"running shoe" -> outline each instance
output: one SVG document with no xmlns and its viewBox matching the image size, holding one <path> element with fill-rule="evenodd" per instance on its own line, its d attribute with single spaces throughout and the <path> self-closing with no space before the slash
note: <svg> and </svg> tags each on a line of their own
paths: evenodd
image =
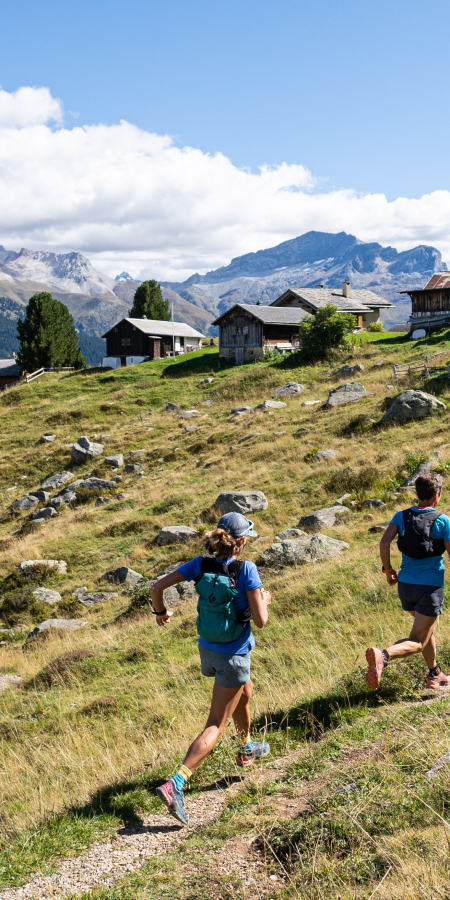
<svg viewBox="0 0 450 900">
<path fill-rule="evenodd" d="M 445 675 L 441 669 L 437 675 L 428 675 L 426 683 L 426 689 L 437 689 L 450 688 L 450 677 Z"/>
<path fill-rule="evenodd" d="M 255 759 L 261 759 L 266 757 L 270 752 L 270 746 L 267 742 L 260 743 L 252 741 L 243 747 L 241 746 L 238 753 L 236 761 L 237 765 L 240 766 L 247 767 L 252 765 Z"/>
<path fill-rule="evenodd" d="M 383 670 L 386 662 L 382 652 L 379 648 L 370 647 L 366 652 L 366 659 L 369 667 L 365 677 L 369 687 L 375 690 L 379 687 Z"/>
<path fill-rule="evenodd" d="M 177 789 L 173 779 L 170 779 L 161 786 L 156 789 L 156 793 L 159 798 L 167 808 L 170 814 L 182 824 L 187 826 L 188 820 L 184 806 L 184 796 L 182 790 Z"/>
</svg>

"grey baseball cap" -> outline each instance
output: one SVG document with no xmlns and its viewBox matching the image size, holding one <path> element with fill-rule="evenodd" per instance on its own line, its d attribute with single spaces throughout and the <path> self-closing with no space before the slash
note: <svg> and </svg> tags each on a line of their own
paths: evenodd
<svg viewBox="0 0 450 900">
<path fill-rule="evenodd" d="M 234 512 L 230 512 L 223 515 L 220 519 L 217 526 L 226 529 L 234 538 L 238 538 L 246 536 L 251 537 L 257 537 L 258 535 L 256 531 L 254 531 L 254 523 L 242 514 Z"/>
</svg>

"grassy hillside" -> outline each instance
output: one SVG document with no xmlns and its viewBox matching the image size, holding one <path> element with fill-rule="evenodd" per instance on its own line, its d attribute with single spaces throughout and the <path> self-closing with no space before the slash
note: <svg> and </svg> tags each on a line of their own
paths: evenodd
<svg viewBox="0 0 450 900">
<path fill-rule="evenodd" d="M 448 748 L 448 701 L 422 702 L 422 661 L 392 665 L 378 694 L 367 690 L 363 675 L 364 650 L 371 641 L 387 645 L 408 630 L 410 622 L 379 572 L 378 535 L 369 531 L 407 503 L 396 491 L 417 464 L 441 446 L 439 464 L 445 472 L 450 460 L 449 409 L 419 423 L 379 428 L 373 425 L 401 389 L 419 387 L 450 403 L 448 377 L 393 381 L 392 363 L 423 358 L 426 346 L 397 334 L 366 336 L 354 357 L 366 367 L 357 377 L 374 396 L 334 409 L 302 405 L 306 399 L 325 401 L 336 380 L 323 378 L 325 366 L 297 368 L 295 357 L 238 368 L 220 366 L 216 349 L 186 359 L 164 360 L 120 370 L 49 376 L 0 397 L 0 553 L 2 562 L 0 676 L 21 675 L 22 687 L 0 693 L 1 801 L 0 899 L 18 896 L 11 888 L 29 882 L 35 872 L 59 871 L 62 858 L 82 856 L 91 846 L 107 848 L 149 821 L 156 832 L 157 857 L 145 852 L 134 873 L 115 867 L 116 884 L 94 887 L 87 881 L 81 896 L 90 900 L 229 897 L 370 898 L 381 881 L 380 898 L 448 897 L 448 776 L 444 767 L 434 782 L 424 774 Z M 100 580 L 107 570 L 124 564 L 152 578 L 171 564 L 201 553 L 200 534 L 214 519 L 213 502 L 222 489 L 263 489 L 270 507 L 254 517 L 260 537 L 246 545 L 244 557 L 256 561 L 281 529 L 297 526 L 300 516 L 331 503 L 347 491 L 355 502 L 350 514 L 324 533 L 348 542 L 351 549 L 335 560 L 285 569 L 261 568 L 264 583 L 273 593 L 269 625 L 256 635 L 257 645 L 252 654 L 254 733 L 267 733 L 273 754 L 265 769 L 254 768 L 236 783 L 235 738 L 231 726 L 209 760 L 194 776 L 186 800 L 197 827 L 170 843 L 177 828 L 154 800 L 153 787 L 180 761 L 189 741 L 203 724 L 212 686 L 200 674 L 196 647 L 195 600 L 179 603 L 170 628 L 157 629 L 139 590 L 131 592 Z M 145 449 L 144 476 L 123 476 L 110 504 L 96 508 L 93 493 L 79 492 L 79 502 L 42 526 L 29 524 L 29 513 L 12 513 L 11 502 L 61 470 L 110 478 L 113 474 L 102 460 L 73 469 L 68 446 L 82 435 L 104 434 L 105 454 Z M 306 391 L 279 410 L 229 417 L 236 404 L 256 405 L 289 380 L 301 381 Z M 48 618 L 80 618 L 87 626 L 23 645 L 31 626 Z M 194 524 L 200 537 L 190 545 L 159 547 L 154 541 L 163 525 Z M 17 574 L 22 559 L 66 559 L 68 575 L 43 574 L 33 581 Z M 86 609 L 72 595 L 76 587 L 117 591 L 118 597 Z M 31 592 L 38 586 L 54 587 L 63 597 L 56 607 L 38 602 Z M 445 612 L 437 634 L 445 663 L 450 664 L 450 626 Z M 164 410 L 168 400 L 200 412 L 192 421 Z M 331 447 L 339 452 L 332 461 L 310 462 L 311 450 Z M 450 348 L 450 332 L 429 340 L 430 352 Z M 381 498 L 388 508 L 367 510 L 364 499 Z M 46 431 L 57 435 L 52 445 L 39 440 Z M 449 510 L 450 494 L 446 486 L 441 509 Z M 204 375 L 215 376 L 211 384 L 198 386 Z M 222 798 L 213 816 L 212 796 Z M 199 426 L 197 432 L 185 433 L 186 424 Z"/>
</svg>

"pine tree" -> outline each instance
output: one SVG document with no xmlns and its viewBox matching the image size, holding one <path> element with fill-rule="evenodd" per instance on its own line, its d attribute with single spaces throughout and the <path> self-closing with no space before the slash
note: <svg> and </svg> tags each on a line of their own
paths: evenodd
<svg viewBox="0 0 450 900">
<path fill-rule="evenodd" d="M 17 328 L 20 345 L 18 356 L 18 361 L 27 371 L 32 372 L 39 368 L 56 368 L 66 366 L 73 366 L 78 369 L 86 365 L 86 361 L 79 348 L 79 339 L 72 316 L 65 305 L 52 297 L 50 293 L 44 292 L 33 295 L 29 300 L 26 309 L 24 319 L 18 321 Z"/>
<path fill-rule="evenodd" d="M 129 313 L 130 318 L 141 318 L 145 317 L 154 320 L 170 321 L 170 317 L 169 301 L 164 299 L 162 293 L 160 284 L 155 280 L 146 280 L 137 289 L 134 295 L 133 305 Z"/>
</svg>

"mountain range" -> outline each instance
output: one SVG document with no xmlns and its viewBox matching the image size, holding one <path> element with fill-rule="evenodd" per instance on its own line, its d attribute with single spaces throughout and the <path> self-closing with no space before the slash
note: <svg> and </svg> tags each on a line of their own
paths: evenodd
<svg viewBox="0 0 450 900">
<path fill-rule="evenodd" d="M 354 287 L 367 287 L 394 302 L 397 307 L 384 313 L 386 324 L 405 323 L 410 311 L 410 298 L 397 294 L 400 290 L 422 287 L 435 272 L 447 269 L 439 251 L 431 246 L 421 245 L 403 252 L 375 243 L 366 243 L 344 232 L 337 234 L 312 231 L 269 249 L 243 255 L 232 260 L 230 264 L 203 275 L 195 274 L 183 282 L 162 282 L 163 295 L 174 308 L 174 319 L 186 322 L 206 334 L 210 331 L 212 319 L 236 302 L 269 304 L 289 287 L 314 287 L 321 281 L 325 287 L 338 288 L 346 277 Z M 31 250 L 9 251 L 0 245 L 0 331 L 11 330 L 11 323 L 21 315 L 30 296 L 35 292 L 48 291 L 67 305 L 73 316 L 81 337 L 98 338 L 119 319 L 127 315 L 139 282 L 125 272 L 113 278 L 96 270 L 85 256 L 77 252 L 62 254 Z M 100 342 L 95 352 L 99 357 L 101 347 Z"/>
</svg>

